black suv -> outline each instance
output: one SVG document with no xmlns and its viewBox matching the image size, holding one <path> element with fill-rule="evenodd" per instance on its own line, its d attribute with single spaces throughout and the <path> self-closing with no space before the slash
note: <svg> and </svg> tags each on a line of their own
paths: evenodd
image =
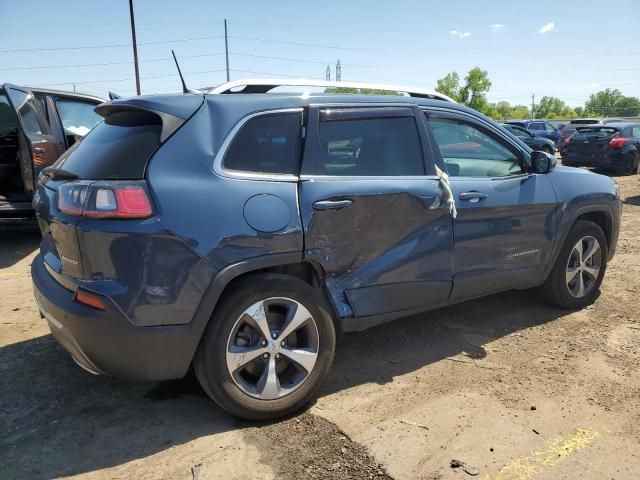
<svg viewBox="0 0 640 480">
<path fill-rule="evenodd" d="M 94 111 L 95 107 L 104 100 L 94 96 L 70 92 L 25 87 L 8 84 L 0 85 L 0 217 L 18 217 L 33 214 L 31 203 L 35 181 L 42 169 L 53 164 L 61 154 L 100 122 L 102 118 Z"/>
<path fill-rule="evenodd" d="M 210 93 L 138 97 L 101 104 L 96 110 L 105 120 L 42 173 L 34 202 L 43 239 L 31 268 L 36 300 L 55 338 L 90 372 L 146 380 L 180 378 L 192 365 L 205 391 L 226 410 L 243 417 L 262 420 L 287 414 L 307 404 L 331 366 L 337 341 L 344 332 L 364 329 L 383 322 L 508 289 L 539 287 L 549 301 L 566 308 L 580 308 L 594 301 L 618 240 L 621 206 L 617 185 L 610 178 L 579 169 L 556 166 L 554 156 L 533 150 L 495 122 L 434 92 L 409 90 L 409 96 L 390 96 L 265 93 L 277 86 L 266 83 L 243 86 L 233 82 Z"/>
</svg>

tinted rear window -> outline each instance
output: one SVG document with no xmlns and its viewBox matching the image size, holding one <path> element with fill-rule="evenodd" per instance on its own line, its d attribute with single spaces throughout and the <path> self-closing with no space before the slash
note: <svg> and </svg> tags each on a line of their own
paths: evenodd
<svg viewBox="0 0 640 480">
<path fill-rule="evenodd" d="M 603 137 L 607 137 L 612 135 L 618 132 L 618 129 L 603 127 L 596 127 L 586 128 L 582 127 L 584 128 L 579 128 L 573 138 L 587 138 L 593 136 Z"/>
<path fill-rule="evenodd" d="M 315 166 L 304 173 L 323 175 L 352 176 L 411 176 L 424 175 L 424 164 L 418 130 L 413 117 L 398 117 L 396 118 L 369 118 L 333 121 L 321 121 L 318 128 L 320 146 Z"/>
<path fill-rule="evenodd" d="M 155 115 L 144 112 L 127 111 L 115 113 L 111 115 L 65 153 L 58 161 L 55 166 L 72 172 L 84 179 L 139 179 L 144 178 L 145 167 L 152 154 L 160 144 L 160 138 L 162 127 L 161 120 Z"/>
</svg>

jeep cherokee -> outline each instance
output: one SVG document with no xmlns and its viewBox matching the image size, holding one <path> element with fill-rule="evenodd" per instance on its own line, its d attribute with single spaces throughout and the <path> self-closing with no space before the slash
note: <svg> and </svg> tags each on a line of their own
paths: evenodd
<svg viewBox="0 0 640 480">
<path fill-rule="evenodd" d="M 180 379 L 192 365 L 205 392 L 227 411 L 248 419 L 267 419 L 289 414 L 307 403 L 329 371 L 340 334 L 500 291 L 538 287 L 548 300 L 564 308 L 580 308 L 594 301 L 618 239 L 621 205 L 617 184 L 609 178 L 581 169 L 557 166 L 554 156 L 533 150 L 494 121 L 437 93 L 417 90 L 385 96 L 302 93 L 269 93 L 277 84 L 236 82 L 210 92 L 138 97 L 107 102 L 95 109 L 105 120 L 42 173 L 34 202 L 42 235 L 41 251 L 32 264 L 35 299 L 54 336 L 83 368 L 91 372 L 142 380 Z"/>
</svg>

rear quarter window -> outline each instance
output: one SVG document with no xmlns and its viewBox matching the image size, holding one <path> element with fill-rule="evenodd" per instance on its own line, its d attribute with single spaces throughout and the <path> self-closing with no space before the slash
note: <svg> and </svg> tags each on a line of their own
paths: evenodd
<svg viewBox="0 0 640 480">
<path fill-rule="evenodd" d="M 301 153 L 301 134 L 302 120 L 301 113 L 295 113 L 268 114 L 262 115 L 249 120 L 238 132 L 227 150 L 222 164 L 224 169 L 244 172 L 268 174 L 298 174 Z"/>
</svg>

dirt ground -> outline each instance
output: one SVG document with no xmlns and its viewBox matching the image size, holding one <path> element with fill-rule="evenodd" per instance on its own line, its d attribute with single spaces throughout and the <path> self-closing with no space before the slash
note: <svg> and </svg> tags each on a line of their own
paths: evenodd
<svg viewBox="0 0 640 480">
<path fill-rule="evenodd" d="M 92 376 L 77 367 L 51 337 L 33 302 L 29 269 L 40 239 L 34 225 L 0 227 L 0 479 L 43 479 L 63 477 L 160 479 L 301 479 L 305 478 L 452 479 L 474 478 L 508 480 L 549 479 L 634 479 L 640 477 L 640 294 L 640 175 L 617 178 L 626 199 L 618 252 L 608 270 L 599 300 L 586 310 L 571 313 L 546 306 L 530 291 L 509 292 L 404 319 L 344 338 L 331 373 L 317 401 L 307 411 L 285 421 L 268 424 L 250 424 L 233 419 L 208 400 L 191 377 L 178 381 L 149 384 Z"/>
</svg>

